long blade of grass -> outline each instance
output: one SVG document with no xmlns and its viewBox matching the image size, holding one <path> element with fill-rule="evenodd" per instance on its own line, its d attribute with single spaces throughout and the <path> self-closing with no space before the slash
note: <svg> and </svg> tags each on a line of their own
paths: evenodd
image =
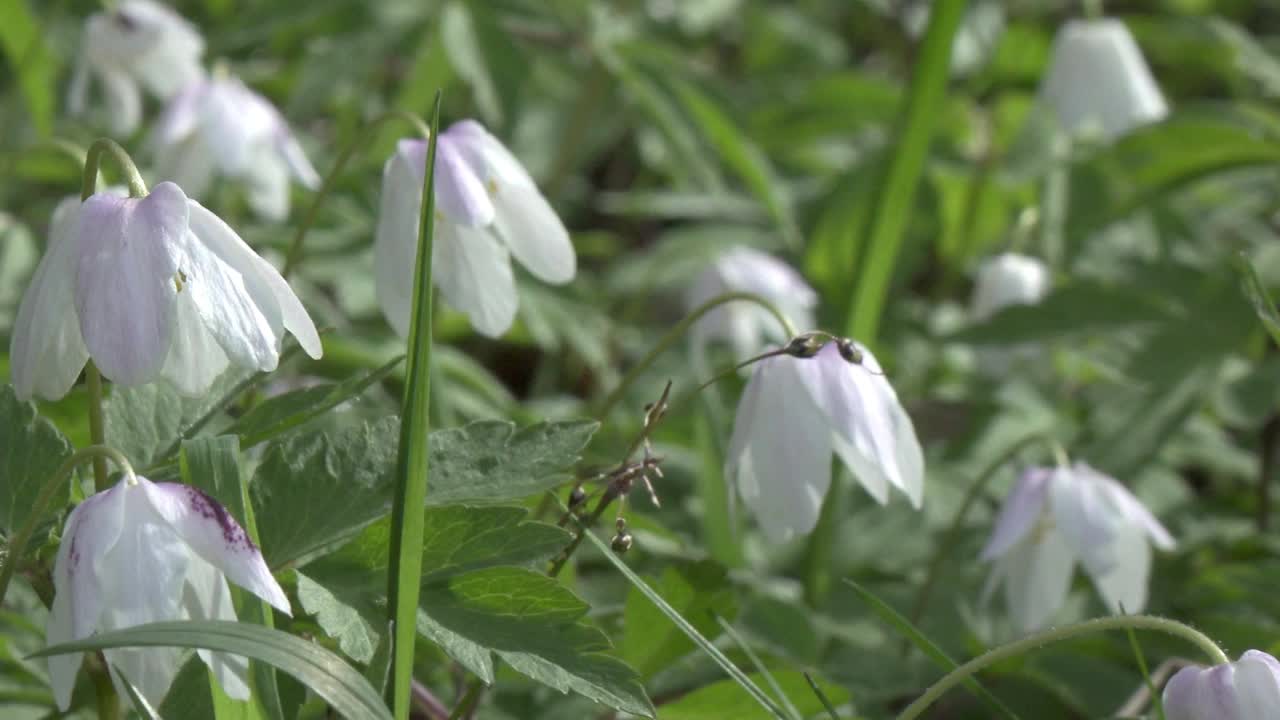
<svg viewBox="0 0 1280 720">
<path fill-rule="evenodd" d="M 393 500 L 390 557 L 388 580 L 389 618 L 395 625 L 391 657 L 391 703 L 395 719 L 406 720 L 409 716 L 417 612 L 419 600 L 424 522 L 423 508 L 428 484 L 428 445 L 430 394 L 430 360 L 432 337 L 432 244 L 434 220 L 434 166 L 442 95 L 437 91 L 431 118 L 431 130 L 426 163 L 414 288 L 414 303 L 410 327 L 397 466 L 397 488 Z"/>
<path fill-rule="evenodd" d="M 716 615 L 716 620 L 728 636 L 750 660 L 757 672 L 763 677 L 785 708 L 790 716 L 796 720 L 803 720 L 803 716 L 783 690 L 777 680 L 745 640 L 730 623 Z"/>
<path fill-rule="evenodd" d="M 804 672 L 803 675 L 806 681 L 832 720 L 840 720 L 839 715 L 829 699 L 818 684 L 808 672 Z"/>
<path fill-rule="evenodd" d="M 864 587 L 846 578 L 844 582 L 850 586 L 880 619 L 911 642 L 945 672 L 953 671 L 958 665 L 947 653 L 930 640 L 908 619 Z M 962 681 L 966 688 L 976 697 L 988 705 L 993 711 L 1010 720 L 1018 720 L 1018 716 L 997 698 L 971 677 Z"/>
<path fill-rule="evenodd" d="M 953 41 L 966 7 L 966 0 L 938 0 L 931 4 L 930 17 L 902 114 L 901 130 L 867 228 L 860 274 L 845 322 L 850 335 L 873 347 L 894 267 L 912 210 L 917 189 L 945 97 Z"/>
<path fill-rule="evenodd" d="M 583 536 L 599 550 L 623 575 L 632 584 L 701 649 L 705 652 L 735 681 L 754 699 L 774 717 L 780 720 L 788 720 L 788 716 L 773 702 L 771 698 L 740 669 L 720 650 L 700 633 L 612 551 L 608 545 L 587 528 L 583 528 Z"/>
</svg>

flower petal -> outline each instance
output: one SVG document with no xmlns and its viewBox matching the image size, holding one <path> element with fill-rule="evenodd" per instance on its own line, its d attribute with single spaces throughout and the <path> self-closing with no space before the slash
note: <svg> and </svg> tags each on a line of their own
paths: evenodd
<svg viewBox="0 0 1280 720">
<path fill-rule="evenodd" d="M 187 574 L 186 585 L 183 591 L 183 604 L 190 617 L 199 620 L 215 620 L 238 621 L 228 585 L 223 574 L 201 558 L 193 557 Z M 233 699 L 246 700 L 250 698 L 250 689 L 247 682 L 249 665 L 247 659 L 242 656 L 200 649 L 196 652 L 213 673 L 225 693 Z"/>
<path fill-rule="evenodd" d="M 1113 614 L 1130 614 L 1143 612 L 1147 598 L 1147 587 L 1151 564 L 1151 549 L 1142 528 L 1135 526 L 1126 526 L 1118 530 L 1112 542 L 1114 546 L 1109 553 L 1115 563 L 1105 572 L 1095 574 L 1086 563 L 1086 569 L 1090 572 L 1100 596 Z"/>
<path fill-rule="evenodd" d="M 289 601 L 266 565 L 260 552 L 234 518 L 218 503 L 195 487 L 172 483 L 151 483 L 139 477 L 139 485 L 144 488 L 152 509 L 168 523 L 193 552 L 222 572 L 232 581 L 258 596 L 286 614 L 292 614 Z"/>
<path fill-rule="evenodd" d="M 517 260 L 536 277 L 545 282 L 555 284 L 568 283 L 576 274 L 576 254 L 569 233 L 555 211 L 537 188 L 525 188 L 517 186 L 501 186 L 493 199 L 496 207 L 495 231 Z"/>
<path fill-rule="evenodd" d="M 413 168 L 425 165 L 425 143 L 415 140 L 400 140 L 397 151 L 385 162 L 374 246 L 376 291 L 380 306 L 388 322 L 401 337 L 407 338 L 420 222 L 422 187 L 422 178 Z"/>
<path fill-rule="evenodd" d="M 990 561 L 1002 556 L 1017 544 L 1023 541 L 1042 519 L 1048 494 L 1052 470 L 1044 468 L 1031 468 L 1023 473 L 1005 501 L 996 519 L 992 535 L 981 554 L 981 560 Z"/>
<path fill-rule="evenodd" d="M 277 151 L 292 175 L 296 179 L 305 187 L 312 190 L 317 190 L 322 183 L 322 179 L 291 132 L 282 124 L 277 134 L 275 142 Z"/>
<path fill-rule="evenodd" d="M 90 355 L 107 378 L 124 385 L 135 385 L 153 380 L 167 358 L 173 327 L 176 264 L 172 252 L 187 229 L 188 216 L 186 199 L 181 190 L 171 183 L 161 183 L 144 199 L 124 199 L 98 192 L 82 204 L 75 298 L 80 329 Z"/>
<path fill-rule="evenodd" d="M 1249 716 L 1242 714 L 1236 695 L 1234 666 L 1229 664 L 1206 668 L 1194 666 L 1181 669 L 1166 685 L 1162 700 L 1167 720 L 1244 720 L 1260 716 Z"/>
<path fill-rule="evenodd" d="M 1280 663 L 1271 655 L 1255 650 L 1249 650 L 1244 653 L 1235 665 L 1236 670 L 1235 683 L 1242 718 L 1262 718 L 1274 715 L 1280 708 Z"/>
<path fill-rule="evenodd" d="M 1173 550 L 1176 546 L 1176 542 L 1168 531 L 1133 493 L 1114 479 L 1098 472 L 1084 462 L 1075 463 L 1076 472 L 1088 474 L 1096 480 L 1111 502 L 1131 524 L 1140 527 L 1156 546 L 1164 550 Z"/>
<path fill-rule="evenodd" d="M 47 252 L 38 264 L 18 309 L 11 341 L 11 375 L 17 396 L 24 401 L 34 395 L 50 400 L 60 399 L 69 391 L 85 364 L 88 354 L 81 335 L 74 306 L 73 286 L 78 255 L 80 199 L 71 196 L 60 203 L 52 216 Z"/>
<path fill-rule="evenodd" d="M 109 121 L 113 134 L 123 137 L 131 134 L 140 126 L 142 107 L 141 95 L 137 82 L 127 73 L 104 67 L 97 67 L 97 74 L 103 85 Z"/>
<path fill-rule="evenodd" d="M 262 218 L 275 222 L 283 221 L 288 216 L 290 205 L 290 186 L 289 171 L 283 160 L 265 148 L 260 148 L 246 163 L 242 176 L 247 185 L 246 196 L 251 209 Z"/>
<path fill-rule="evenodd" d="M 484 182 L 468 164 L 454 142 L 442 135 L 437 143 L 436 152 L 434 186 L 436 208 L 448 220 L 457 224 L 475 228 L 486 227 L 494 221 L 495 208 Z M 419 178 L 418 186 L 422 186 L 422 171 L 417 169 L 415 173 Z M 418 167 L 418 159 L 413 157 L 414 167 Z M 420 164 L 425 168 L 425 153 Z"/>
<path fill-rule="evenodd" d="M 466 314 L 476 331 L 488 337 L 500 337 L 513 323 L 518 304 L 515 282 L 507 251 L 493 238 L 483 231 L 443 221 L 437 221 L 433 241 L 433 277 L 444 298 L 450 305 Z"/>
<path fill-rule="evenodd" d="M 1097 577 L 1109 573 L 1118 561 L 1115 555 L 1116 545 L 1115 540 L 1123 524 L 1119 511 L 1109 501 L 1102 486 L 1088 473 L 1077 472 L 1077 468 L 1060 468 L 1054 469 L 1050 482 L 1050 507 L 1055 521 L 1067 543 L 1082 561 L 1091 575 Z"/>
<path fill-rule="evenodd" d="M 175 331 L 168 358 L 161 372 L 162 376 L 173 384 L 180 394 L 189 397 L 197 397 L 205 393 L 228 366 L 229 360 L 215 339 L 205 327 L 189 293 L 179 293 L 176 303 Z"/>
<path fill-rule="evenodd" d="M 1062 535 L 1053 528 L 1045 528 L 1028 541 L 1014 547 L 997 562 L 1005 585 L 1005 596 L 1011 617 L 1016 626 L 1024 632 L 1030 632 L 1045 626 L 1064 605 L 1069 592 L 1074 565 L 1074 557 Z"/>
</svg>

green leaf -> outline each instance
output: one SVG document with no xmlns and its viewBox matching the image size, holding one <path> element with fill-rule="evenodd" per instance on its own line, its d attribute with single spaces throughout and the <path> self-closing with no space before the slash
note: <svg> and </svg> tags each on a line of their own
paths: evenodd
<svg viewBox="0 0 1280 720">
<path fill-rule="evenodd" d="M 738 720 L 767 720 L 772 717 L 742 687 L 732 680 L 723 680 L 693 691 L 672 702 L 662 705 L 661 720 L 708 720 L 712 718 L 720 718 Z M 792 701 L 803 717 L 810 718 L 824 711 L 824 706 L 800 672 L 792 671 L 774 672 L 778 686 Z M 839 686 L 823 682 L 818 686 L 837 708 L 850 702 L 850 694 Z M 750 678 L 760 681 L 764 679 L 760 674 L 751 674 Z"/>
<path fill-rule="evenodd" d="M 486 682 L 493 683 L 492 661 L 488 658 L 490 651 L 514 670 L 562 692 L 574 692 L 618 710 L 647 717 L 656 715 L 634 670 L 621 661 L 605 653 L 611 646 L 607 637 L 598 630 L 581 623 L 589 607 L 556 580 L 541 573 L 525 569 L 501 567 L 468 572 L 424 588 L 418 630 Z"/>
<path fill-rule="evenodd" d="M 241 495 L 241 476 L 239 464 L 239 442 L 235 436 L 213 436 L 190 439 L 182 443 L 179 460 L 183 482 L 195 486 L 225 506 L 238 523 L 245 524 L 245 509 Z"/>
<path fill-rule="evenodd" d="M 502 421 L 480 421 L 458 428 L 437 431 L 431 434 L 431 456 L 433 467 L 433 483 L 426 500 L 429 506 L 465 502 L 499 502 L 528 497 L 559 485 L 567 478 L 567 469 L 577 462 L 581 453 L 598 427 L 595 421 L 541 422 L 517 431 L 513 423 Z"/>
<path fill-rule="evenodd" d="M 38 416 L 34 404 L 17 400 L 12 386 L 6 385 L 0 388 L 0 492 L 0 531 L 7 537 L 27 522 L 29 514 L 43 486 L 72 454 L 71 445 L 52 423 Z M 50 511 L 63 507 L 69 499 L 70 482 L 54 496 Z"/>
<path fill-rule="evenodd" d="M 952 335 L 951 340 L 979 344 L 1014 344 L 1066 338 L 1087 333 L 1120 330 L 1128 331 L 1171 320 L 1175 317 L 1166 301 L 1140 289 L 1112 285 L 1086 280 L 1075 280 L 1071 284 L 1055 289 L 1038 304 L 1007 306 L 985 322 L 964 329 Z"/>
<path fill-rule="evenodd" d="M 768 711 L 769 717 L 786 720 L 786 715 L 769 697 L 765 692 L 678 612 L 673 608 L 655 591 L 628 567 L 624 561 L 590 530 L 584 528 L 583 535 L 590 542 L 622 573 L 627 580 L 647 598 L 673 623 L 703 651 L 709 655 L 717 664 L 763 708 Z"/>
<path fill-rule="evenodd" d="M 450 66 L 470 87 L 480 114 L 491 127 L 501 126 L 511 118 L 513 107 L 524 79 L 528 75 L 530 65 L 500 27 L 494 9 L 487 4 L 452 2 L 442 8 L 440 20 L 440 38 Z"/>
<path fill-rule="evenodd" d="M 1243 286 L 1246 297 L 1250 300 L 1255 312 L 1274 342 L 1280 345 L 1280 315 L 1273 301 L 1252 264 L 1244 254 L 1240 253 L 1234 257 L 1235 266 L 1243 281 Z"/>
<path fill-rule="evenodd" d="M 269 446 L 250 486 L 255 517 L 261 518 L 261 547 L 268 564 L 273 568 L 302 564 L 356 535 L 363 528 L 387 514 L 390 508 L 394 463 L 394 439 L 398 436 L 399 424 L 395 418 L 385 418 L 379 421 L 337 431 L 291 438 Z"/>
<path fill-rule="evenodd" d="M 139 471 L 178 449 L 180 438 L 210 413 L 225 405 L 228 393 L 246 377 L 243 371 L 233 368 L 222 375 L 205 395 L 195 398 L 183 398 L 168 383 L 159 382 L 129 387 L 113 386 L 104 406 L 105 439 L 107 444 L 123 453 Z"/>
<path fill-rule="evenodd" d="M 638 589 L 634 588 L 628 593 L 624 615 L 624 633 L 620 647 L 621 655 L 646 679 L 673 665 L 675 661 L 696 648 L 693 641 L 665 618 L 665 613 Z M 672 608 L 686 618 L 702 634 L 715 634 L 718 628 L 713 612 L 721 616 L 732 615 L 734 600 L 723 568 L 711 562 L 703 562 L 683 568 L 668 567 L 655 589 Z"/>
<path fill-rule="evenodd" d="M 245 447 L 250 447 L 284 433 L 309 421 L 337 406 L 360 395 L 366 389 L 389 375 L 398 365 L 403 358 L 397 357 L 365 375 L 351 378 L 339 383 L 326 384 L 285 393 L 269 398 L 256 406 L 222 432 L 239 434 Z"/>
<path fill-rule="evenodd" d="M 385 519 L 364 530 L 354 541 L 306 566 L 306 574 L 299 572 L 298 594 L 306 613 L 316 615 L 319 626 L 339 642 L 341 650 L 357 661 L 368 663 L 379 641 L 381 619 L 385 612 L 385 597 L 381 585 L 390 544 L 390 523 Z M 446 506 L 427 509 L 424 514 L 423 583 L 441 582 L 458 573 L 502 565 L 526 566 L 545 561 L 565 547 L 571 537 L 564 530 L 544 523 L 524 522 L 528 512 L 524 508 Z"/>
<path fill-rule="evenodd" d="M 356 670 L 337 656 L 313 643 L 278 630 L 232 621 L 185 621 L 151 623 L 99 634 L 77 641 L 48 647 L 35 653 L 31 657 L 46 657 L 60 654 L 125 647 L 173 647 L 198 648 L 241 655 L 265 662 L 293 676 L 329 703 L 338 714 L 357 720 L 390 718 L 381 698 Z"/>
<path fill-rule="evenodd" d="M 905 617 L 864 587 L 846 578 L 845 583 L 850 586 L 881 620 L 909 641 L 934 662 L 945 672 L 950 672 L 958 666 L 946 653 L 926 636 Z M 992 695 L 971 676 L 962 681 L 967 689 L 996 713 L 1012 720 L 1017 720 L 1017 716 L 998 699 Z"/>
<path fill-rule="evenodd" d="M 17 82 L 26 100 L 32 123 L 39 134 L 47 136 L 52 130 L 55 112 L 55 78 L 57 69 L 56 60 L 45 43 L 45 35 L 25 0 L 0 0 L 0 45 L 6 56 L 9 76 L 17 78 Z"/>
</svg>

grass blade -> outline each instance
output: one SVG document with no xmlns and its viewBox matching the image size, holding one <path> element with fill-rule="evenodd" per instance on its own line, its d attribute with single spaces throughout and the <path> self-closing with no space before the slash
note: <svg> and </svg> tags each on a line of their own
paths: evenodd
<svg viewBox="0 0 1280 720">
<path fill-rule="evenodd" d="M 1280 316 L 1272 299 L 1256 270 L 1244 254 L 1239 252 L 1234 258 L 1234 263 L 1238 272 L 1242 277 L 1245 294 L 1253 306 L 1258 317 L 1274 342 L 1280 345 Z"/>
<path fill-rule="evenodd" d="M 295 677 L 331 705 L 338 715 L 357 720 L 389 720 L 390 716 L 380 696 L 356 669 L 334 654 L 314 643 L 278 630 L 232 621 L 179 621 L 151 623 L 94 635 L 81 640 L 44 648 L 28 657 L 37 658 L 76 652 L 85 652 L 124 647 L 168 647 L 199 648 L 240 655 L 267 663 Z"/>
<path fill-rule="evenodd" d="M 788 716 L 773 702 L 771 698 L 740 669 L 720 650 L 701 634 L 613 552 L 607 544 L 601 540 L 589 529 L 583 527 L 583 536 L 599 550 L 625 577 L 702 650 L 708 654 L 714 661 L 756 701 L 778 720 L 788 720 Z"/>
<path fill-rule="evenodd" d="M 914 71 L 902 116 L 901 130 L 865 234 L 864 256 L 861 260 L 862 269 L 845 322 L 850 335 L 873 347 L 895 263 L 913 207 L 916 192 L 945 97 L 953 39 L 960 24 L 966 5 L 965 0 L 938 0 L 931 4 L 930 19 Z"/>
<path fill-rule="evenodd" d="M 411 317 L 397 464 L 397 487 L 393 500 L 388 582 L 389 618 L 394 628 L 391 658 L 391 703 L 395 718 L 405 720 L 409 717 L 417 613 L 419 601 L 424 523 L 423 509 L 428 483 L 428 448 L 432 327 L 432 244 L 434 221 L 434 165 L 439 128 L 441 93 L 437 91 L 432 112 L 424 183 L 414 286 L 414 303 Z"/>
<path fill-rule="evenodd" d="M 804 672 L 803 675 L 806 681 L 832 720 L 840 720 L 839 715 L 826 695 L 808 672 Z"/>
<path fill-rule="evenodd" d="M 750 660 L 758 673 L 763 677 L 775 694 L 785 707 L 790 717 L 796 720 L 803 720 L 803 716 L 783 690 L 777 680 L 741 635 L 733 628 L 732 624 L 717 615 L 716 620 L 729 637 Z"/>
<path fill-rule="evenodd" d="M 906 618 L 882 600 L 865 588 L 849 579 L 843 581 L 848 584 L 881 620 L 910 641 L 945 672 L 949 672 L 958 667 L 957 663 L 943 650 L 930 640 Z M 971 677 L 962 681 L 966 688 L 976 697 L 984 702 L 999 715 L 1012 720 L 1018 720 L 1018 716 Z"/>
</svg>

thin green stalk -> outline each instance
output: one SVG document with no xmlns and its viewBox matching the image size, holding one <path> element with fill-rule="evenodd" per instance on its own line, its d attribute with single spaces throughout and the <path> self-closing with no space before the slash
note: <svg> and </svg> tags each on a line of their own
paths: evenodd
<svg viewBox="0 0 1280 720">
<path fill-rule="evenodd" d="M 402 120 L 415 128 L 424 139 L 431 137 L 430 130 L 420 117 L 407 111 L 397 109 L 388 111 L 376 117 L 365 126 L 362 133 L 343 149 L 336 160 L 333 167 L 323 180 L 293 238 L 286 255 L 281 275 L 287 279 L 303 258 L 303 249 L 306 236 L 316 219 L 321 208 L 347 164 L 359 148 L 374 138 L 374 131 L 390 120 Z"/>
<path fill-rule="evenodd" d="M 434 171 L 442 94 L 437 90 L 433 109 L 426 162 L 414 285 L 414 306 L 410 326 L 397 465 L 397 487 L 393 502 L 388 582 L 389 616 L 392 623 L 391 705 L 396 720 L 407 720 L 410 714 L 416 619 L 419 601 L 424 523 L 423 509 L 428 485 L 428 447 L 432 326 L 432 250 L 434 219 Z"/>
<path fill-rule="evenodd" d="M 85 370 L 86 378 L 86 386 L 89 397 L 88 407 L 90 434 L 91 443 L 96 446 L 105 446 L 105 427 L 103 417 L 103 395 L 101 375 L 92 359 L 88 359 Z M 109 480 L 104 457 L 94 456 L 93 463 L 96 492 L 101 492 L 109 488 Z"/>
<path fill-rule="evenodd" d="M 776 695 L 789 716 L 795 720 L 803 720 L 803 715 L 786 694 L 776 679 L 745 640 L 730 623 L 717 615 L 716 619 L 726 634 L 744 653 L 757 671 L 765 680 Z"/>
<path fill-rule="evenodd" d="M 41 488 L 24 524 L 11 536 L 7 554 L 0 558 L 0 604 L 2 604 L 9 584 L 16 570 L 16 566 L 24 554 L 26 546 L 56 493 L 68 482 L 71 472 L 88 458 L 92 458 L 95 462 L 110 458 L 126 476 L 132 476 L 134 472 L 128 460 L 118 451 L 104 445 L 97 444 L 78 450 L 59 466 Z"/>
<path fill-rule="evenodd" d="M 465 717 L 475 709 L 484 686 L 479 682 L 472 682 L 468 687 L 466 692 L 453 711 L 449 716 L 449 720 L 460 720 Z"/>
<path fill-rule="evenodd" d="M 1191 627 L 1173 620 L 1151 616 L 1137 615 L 1098 618 L 1067 626 L 1049 629 L 993 649 L 963 664 L 935 683 L 898 715 L 897 720 L 914 720 L 949 690 L 970 676 L 996 663 L 1051 644 L 1099 632 L 1130 629 L 1161 632 L 1179 637 L 1195 645 L 1211 658 L 1213 665 L 1226 664 L 1230 660 L 1213 640 Z"/>
<path fill-rule="evenodd" d="M 144 181 L 131 157 L 118 143 L 108 138 L 99 138 L 93 142 L 86 153 L 82 183 L 81 201 L 86 200 L 96 192 L 102 153 L 109 154 L 124 174 L 131 198 L 145 197 L 148 192 Z"/>
<path fill-rule="evenodd" d="M 810 687 L 832 720 L 840 720 L 839 716 L 829 699 L 813 678 L 809 672 L 802 672 L 803 676 Z"/>
<path fill-rule="evenodd" d="M 874 348 L 877 333 L 896 259 L 903 241 L 908 220 L 913 214 L 913 203 L 946 95 L 952 43 L 963 16 L 966 4 L 965 0 L 937 0 L 932 3 L 929 21 L 902 114 L 901 127 L 884 181 L 878 188 L 878 196 L 867 227 L 864 258 L 860 261 L 861 271 L 847 316 L 849 335 Z"/>
<path fill-rule="evenodd" d="M 797 334 L 796 328 L 774 303 L 759 295 L 749 292 L 735 291 L 725 293 L 712 298 L 702 304 L 669 330 L 640 361 L 628 371 L 619 383 L 603 402 L 596 416 L 603 420 L 624 395 L 626 391 L 653 362 L 683 336 L 696 321 L 719 306 L 734 301 L 743 301 L 752 302 L 771 313 L 783 328 L 789 339 Z"/>
<path fill-rule="evenodd" d="M 965 495 L 941 541 L 936 547 L 924 582 L 921 586 L 909 617 L 913 624 L 918 624 L 925 611 L 933 589 L 940 575 L 946 558 L 957 543 L 959 534 L 967 518 L 968 513 L 981 495 L 996 472 L 1028 445 L 1046 438 L 1041 432 L 1034 432 L 1023 437 L 1013 444 L 988 464 L 970 486 Z"/>
<path fill-rule="evenodd" d="M 831 481 L 820 509 L 818 520 L 807 541 L 802 570 L 804 598 L 809 607 L 817 608 L 822 605 L 829 593 L 832 582 L 831 565 L 836 546 L 836 535 L 839 523 L 847 514 L 848 500 L 846 490 L 848 472 L 842 465 L 832 475 Z"/>
</svg>

